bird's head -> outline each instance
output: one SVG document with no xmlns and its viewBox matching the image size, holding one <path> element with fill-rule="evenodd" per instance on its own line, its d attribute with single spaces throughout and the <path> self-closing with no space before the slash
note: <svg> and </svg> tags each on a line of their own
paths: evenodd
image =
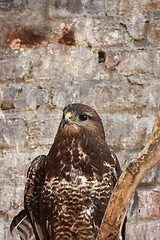
<svg viewBox="0 0 160 240">
<path fill-rule="evenodd" d="M 103 127 L 102 122 L 99 116 L 94 109 L 86 105 L 77 103 L 76 103 L 68 105 L 64 108 L 63 112 L 63 116 L 60 125 L 61 134 L 62 132 L 64 133 L 62 134 L 75 136 L 78 135 L 82 138 L 83 134 L 87 134 L 91 135 L 95 137 L 98 137 L 104 140 L 105 140 L 104 128 Z"/>
</svg>

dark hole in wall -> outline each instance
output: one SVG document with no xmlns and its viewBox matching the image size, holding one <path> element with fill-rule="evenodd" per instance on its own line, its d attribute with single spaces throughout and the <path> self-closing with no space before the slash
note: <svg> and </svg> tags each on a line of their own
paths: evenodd
<svg viewBox="0 0 160 240">
<path fill-rule="evenodd" d="M 102 63 L 105 62 L 106 56 L 105 57 L 105 52 L 101 51 L 99 51 L 98 54 L 98 63 Z"/>
</svg>

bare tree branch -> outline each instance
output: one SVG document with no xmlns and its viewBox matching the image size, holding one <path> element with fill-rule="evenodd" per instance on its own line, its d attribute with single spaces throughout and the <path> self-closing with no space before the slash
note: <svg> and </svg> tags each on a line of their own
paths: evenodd
<svg viewBox="0 0 160 240">
<path fill-rule="evenodd" d="M 138 156 L 137 159 L 131 161 L 128 165 L 123 172 L 116 185 L 111 196 L 110 200 L 103 219 L 97 238 L 97 240 L 112 240 L 121 239 L 121 230 L 126 213 L 128 208 L 129 202 L 137 186 L 148 171 L 152 169 L 160 160 L 160 108 L 159 108 L 153 128 L 150 140 L 143 149 Z"/>
</svg>

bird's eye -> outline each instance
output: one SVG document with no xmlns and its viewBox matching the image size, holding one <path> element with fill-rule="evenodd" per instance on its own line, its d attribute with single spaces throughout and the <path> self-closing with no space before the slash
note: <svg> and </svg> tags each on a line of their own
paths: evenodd
<svg viewBox="0 0 160 240">
<path fill-rule="evenodd" d="M 88 117 L 86 114 L 83 114 L 79 116 L 79 119 L 82 121 L 86 121 Z"/>
</svg>

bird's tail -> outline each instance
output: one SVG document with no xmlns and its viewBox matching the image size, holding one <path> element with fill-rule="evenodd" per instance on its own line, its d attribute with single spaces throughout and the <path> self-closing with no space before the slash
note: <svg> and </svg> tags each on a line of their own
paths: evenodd
<svg viewBox="0 0 160 240">
<path fill-rule="evenodd" d="M 30 221 L 27 215 L 25 210 L 24 209 L 20 211 L 13 219 L 10 225 L 10 233 L 13 239 L 17 239 L 18 236 L 19 238 L 19 239 L 23 240 L 27 240 L 31 239 L 31 238 L 33 235 L 33 229 Z"/>
</svg>

